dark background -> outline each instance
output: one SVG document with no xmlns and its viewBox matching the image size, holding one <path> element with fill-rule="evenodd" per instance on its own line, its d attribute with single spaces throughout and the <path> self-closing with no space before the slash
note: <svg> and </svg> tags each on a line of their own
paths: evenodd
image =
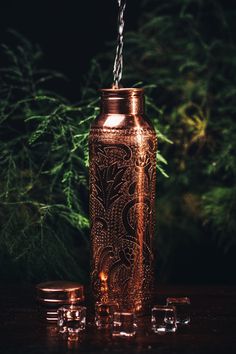
<svg viewBox="0 0 236 354">
<path fill-rule="evenodd" d="M 44 63 L 45 67 L 62 72 L 69 78 L 69 82 L 60 86 L 58 90 L 71 99 L 76 100 L 78 97 L 79 86 L 82 81 L 84 76 L 88 71 L 91 59 L 99 53 L 107 50 L 106 43 L 115 40 L 117 35 L 117 1 L 113 0 L 87 1 L 56 1 L 52 0 L 48 1 L 0 1 L 0 42 L 5 42 L 7 38 L 6 31 L 8 28 L 16 30 L 34 43 L 38 43 L 42 49 L 44 54 Z M 128 1 L 128 5 L 126 11 L 126 20 L 125 31 L 132 30 L 136 28 L 139 16 L 140 10 L 140 1 Z"/>
<path fill-rule="evenodd" d="M 60 71 L 68 77 L 68 81 L 58 83 L 55 89 L 73 101 L 78 100 L 80 87 L 86 74 L 89 70 L 91 59 L 100 53 L 109 50 L 106 43 L 116 39 L 117 31 L 116 25 L 117 19 L 117 4 L 116 0 L 72 1 L 63 2 L 51 1 L 9 1 L 0 1 L 0 42 L 6 42 L 8 38 L 7 29 L 12 28 L 28 38 L 31 42 L 39 44 L 44 54 L 43 63 L 44 67 Z M 187 282 L 193 281 L 198 283 L 211 282 L 219 283 L 223 282 L 230 283 L 235 283 L 235 248 L 225 255 L 206 235 L 202 235 L 202 240 L 195 246 L 182 251 L 177 249 L 176 255 L 177 259 L 173 263 L 178 267 L 176 281 Z M 132 1 L 128 0 L 125 29 L 127 31 L 136 29 L 142 9 L 139 1 Z M 233 1 L 221 1 L 223 7 L 229 10 L 236 6 Z M 211 22 L 209 22 L 209 33 L 212 31 Z M 196 264 L 190 268 L 185 265 Z M 172 276 L 173 282 L 176 276 Z M 115 55 L 115 46 L 113 50 Z"/>
<path fill-rule="evenodd" d="M 117 12 L 118 6 L 116 0 L 82 1 L 78 1 L 72 0 L 67 2 L 50 0 L 34 1 L 25 1 L 9 0 L 0 2 L 0 43 L 8 41 L 7 29 L 14 29 L 27 38 L 33 43 L 39 44 L 44 54 L 44 66 L 49 69 L 57 70 L 67 76 L 69 82 L 58 83 L 58 90 L 67 97 L 73 100 L 78 100 L 79 87 L 89 69 L 91 60 L 98 54 L 108 51 L 107 43 L 116 40 L 117 34 Z M 125 13 L 125 31 L 135 31 L 138 27 L 139 19 L 142 13 L 142 1 L 137 0 L 128 0 Z M 220 0 L 219 2 L 225 11 L 229 12 L 235 8 L 234 0 Z M 214 19 L 210 18 L 207 24 L 209 33 L 218 29 L 214 25 Z M 233 33 L 236 34 L 236 25 L 232 16 L 231 26 L 235 27 Z M 113 50 L 115 56 L 115 46 Z"/>
</svg>

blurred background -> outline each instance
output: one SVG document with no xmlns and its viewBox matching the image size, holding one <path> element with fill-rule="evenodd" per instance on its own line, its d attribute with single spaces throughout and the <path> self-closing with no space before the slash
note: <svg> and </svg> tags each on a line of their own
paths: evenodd
<svg viewBox="0 0 236 354">
<path fill-rule="evenodd" d="M 55 2 L 57 1 L 9 1 L 0 2 L 0 269 L 0 280 L 5 282 L 34 283 L 46 280 L 61 279 L 76 280 L 89 283 L 88 161 L 87 137 L 90 124 L 99 112 L 98 89 L 112 85 L 112 71 L 117 31 L 117 0 Z M 158 282 L 173 284 L 236 284 L 236 123 L 234 118 L 236 111 L 236 7 L 233 1 L 209 0 L 127 0 L 125 35 L 123 86 L 145 86 L 147 114 L 153 123 L 159 139 L 157 195 L 156 205 L 157 213 L 155 241 L 156 255 L 155 275 Z"/>
</svg>

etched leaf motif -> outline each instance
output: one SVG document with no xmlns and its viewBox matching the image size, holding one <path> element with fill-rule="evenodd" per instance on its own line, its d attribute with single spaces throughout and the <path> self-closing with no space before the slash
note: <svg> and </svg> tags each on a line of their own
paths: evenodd
<svg viewBox="0 0 236 354">
<path fill-rule="evenodd" d="M 121 188 L 125 182 L 123 179 L 124 174 L 127 168 L 125 167 L 119 167 L 117 163 L 114 163 L 109 166 L 100 168 L 98 164 L 95 165 L 95 173 L 96 171 L 95 179 L 96 181 L 95 186 L 97 194 L 96 198 L 101 202 L 105 209 L 107 209 L 111 206 L 113 202 L 119 198 L 122 193 Z"/>
</svg>

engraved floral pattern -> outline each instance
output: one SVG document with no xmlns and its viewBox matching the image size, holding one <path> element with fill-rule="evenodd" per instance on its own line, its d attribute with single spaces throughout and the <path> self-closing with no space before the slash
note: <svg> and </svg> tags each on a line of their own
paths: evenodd
<svg viewBox="0 0 236 354">
<path fill-rule="evenodd" d="M 91 234 L 92 246 L 92 284 L 95 298 L 99 301 L 103 295 L 100 289 L 102 283 L 98 275 L 102 272 L 106 274 L 108 287 L 108 298 L 119 302 L 121 306 L 130 306 L 139 307 L 141 311 L 150 301 L 153 271 L 153 258 L 152 243 L 154 228 L 154 210 L 156 174 L 156 137 L 152 130 L 142 131 L 143 144 L 137 143 L 137 132 L 128 130 L 123 132 L 95 130 L 91 132 L 89 143 L 91 156 L 90 165 L 90 212 L 92 224 Z M 106 228 L 101 229 L 101 219 Z"/>
<path fill-rule="evenodd" d="M 125 167 L 118 167 L 118 163 L 114 163 L 106 167 L 99 167 L 98 163 L 95 166 L 95 171 L 96 175 L 95 178 L 96 182 L 95 187 L 97 192 L 96 197 L 103 205 L 106 210 L 111 207 L 114 201 L 119 198 L 122 193 L 121 190 L 122 187 L 125 182 L 123 179 L 124 174 L 127 168 Z"/>
</svg>

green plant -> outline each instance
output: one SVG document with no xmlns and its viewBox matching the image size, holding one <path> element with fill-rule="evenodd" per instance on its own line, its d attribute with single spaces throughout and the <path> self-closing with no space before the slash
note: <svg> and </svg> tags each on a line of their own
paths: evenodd
<svg viewBox="0 0 236 354">
<path fill-rule="evenodd" d="M 169 162 L 167 169 L 170 178 L 159 182 L 159 199 L 157 203 L 158 219 L 157 239 L 159 254 L 159 260 L 162 264 L 161 272 L 163 279 L 170 279 L 175 266 L 170 260 L 176 257 L 176 248 L 182 248 L 178 259 L 184 258 L 184 254 L 195 244 L 201 241 L 204 248 L 204 238 L 212 238 L 223 252 L 228 252 L 236 246 L 236 225 L 234 218 L 236 207 L 235 191 L 236 165 L 236 127 L 234 119 L 235 112 L 236 60 L 236 48 L 234 43 L 233 22 L 235 18 L 235 11 L 227 11 L 227 7 L 221 7 L 220 1 L 190 0 L 157 1 L 147 0 L 142 2 L 142 14 L 137 31 L 126 34 L 125 55 L 125 78 L 127 83 L 133 82 L 141 78 L 145 78 L 145 85 L 153 84 L 156 88 L 151 92 L 151 99 L 163 111 L 158 124 L 173 142 L 172 145 L 160 143 L 160 149 Z"/>
<path fill-rule="evenodd" d="M 19 269 L 17 276 L 24 280 L 38 280 L 52 277 L 85 280 L 88 267 L 88 232 L 89 224 L 87 212 L 87 171 L 88 159 L 87 140 L 89 123 L 98 114 L 97 100 L 91 99 L 89 103 L 82 103 L 78 105 L 72 105 L 65 99 L 45 88 L 45 83 L 49 80 L 61 79 L 62 75 L 55 72 L 41 69 L 39 65 L 42 54 L 39 48 L 32 45 L 25 39 L 15 34 L 18 38 L 14 47 L 2 46 L 7 59 L 8 66 L 0 70 L 1 79 L 0 106 L 0 143 L 1 155 L 0 159 L 1 169 L 0 196 L 0 218 L 1 222 L 0 243 L 1 252 L 14 269 Z"/>
<path fill-rule="evenodd" d="M 157 192 L 157 235 L 158 273 L 161 280 L 193 281 L 192 274 L 201 266 L 200 282 L 204 282 L 205 273 L 211 261 L 211 250 L 216 247 L 221 258 L 212 267 L 233 254 L 236 246 L 236 225 L 234 216 L 236 208 L 235 180 L 236 174 L 236 127 L 235 123 L 236 51 L 234 34 L 235 10 L 220 6 L 220 0 L 176 0 L 166 1 L 142 0 L 141 5 L 142 13 L 137 31 L 125 33 L 124 64 L 124 85 L 143 85 L 146 89 L 147 114 L 151 119 L 159 138 L 158 169 L 171 177 L 163 179 L 159 173 Z M 114 42 L 106 54 L 102 53 L 94 60 L 81 90 L 81 98 L 78 104 L 72 104 L 54 92 L 48 90 L 47 80 L 64 79 L 59 73 L 43 70 L 39 67 L 41 51 L 20 37 L 13 47 L 4 47 L 7 64 L 0 72 L 1 83 L 0 96 L 0 220 L 2 227 L 0 233 L 1 270 L 7 269 L 5 277 L 35 280 L 57 277 L 86 281 L 88 277 L 88 229 L 88 209 L 87 170 L 88 158 L 87 139 L 90 122 L 98 113 L 96 88 L 110 86 L 114 51 Z M 204 258 L 202 254 L 205 247 L 209 247 Z"/>
<path fill-rule="evenodd" d="M 57 79 L 63 79 L 63 75 L 56 72 L 40 69 L 42 53 L 39 48 L 13 32 L 16 42 L 11 47 L 2 45 L 7 65 L 0 69 L 1 80 L 0 103 L 0 147 L 1 151 L 0 162 L 0 221 L 2 226 L 0 232 L 1 268 L 7 270 L 1 276 L 10 279 L 37 281 L 53 278 L 76 279 L 84 282 L 88 280 L 89 260 L 89 248 L 88 189 L 88 146 L 87 141 L 90 123 L 98 114 L 98 96 L 96 88 L 105 85 L 105 79 L 101 74 L 99 65 L 94 59 L 81 92 L 81 99 L 78 104 L 72 104 L 56 93 L 48 89 L 50 81 Z M 158 153 L 160 171 L 164 172 L 160 163 L 166 163 L 164 158 Z M 150 99 L 150 106 L 153 111 L 157 109 Z"/>
</svg>

